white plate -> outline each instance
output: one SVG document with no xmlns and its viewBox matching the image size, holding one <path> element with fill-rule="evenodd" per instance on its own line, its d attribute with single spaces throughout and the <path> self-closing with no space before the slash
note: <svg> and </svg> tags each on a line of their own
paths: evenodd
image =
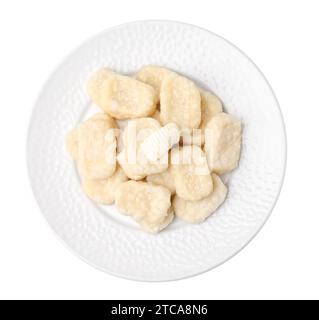
<svg viewBox="0 0 319 320">
<path fill-rule="evenodd" d="M 46 83 L 35 106 L 30 125 L 27 146 L 28 168 L 34 194 L 45 217 L 58 236 L 75 252 L 86 261 L 104 271 L 126 278 L 149 281 L 173 280 L 188 277 L 208 270 L 224 262 L 243 248 L 261 228 L 273 208 L 280 190 L 285 170 L 286 152 L 286 142 L 283 122 L 277 101 L 269 85 L 257 67 L 241 52 L 231 44 L 217 35 L 194 26 L 175 22 L 161 21 L 143 21 L 119 26 L 101 33 L 86 42 L 64 60 Z M 92 107 L 85 91 L 85 83 L 92 71 L 104 65 L 121 73 L 132 73 L 147 64 L 155 64 L 173 69 L 192 78 L 200 84 L 216 93 L 223 100 L 226 111 L 240 118 L 244 126 L 242 152 L 239 168 L 224 178 L 229 188 L 228 197 L 219 210 L 202 224 L 190 225 L 177 220 L 164 231 L 156 235 L 150 235 L 143 232 L 130 219 L 119 214 L 114 207 L 97 206 L 86 197 L 81 190 L 75 166 L 66 152 L 65 143 L 66 133 L 85 117 Z"/>
</svg>

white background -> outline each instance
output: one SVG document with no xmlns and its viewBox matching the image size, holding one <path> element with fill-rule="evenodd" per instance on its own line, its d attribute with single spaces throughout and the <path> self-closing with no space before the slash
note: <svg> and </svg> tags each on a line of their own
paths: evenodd
<svg viewBox="0 0 319 320">
<path fill-rule="evenodd" d="M 319 298 L 319 102 L 319 1 L 230 1 L 226 0 L 216 1 L 129 0 L 101 1 L 88 0 L 22 1 L 0 1 L 0 147 L 0 299 L 22 298 L 37 299 L 57 298 L 88 299 L 223 299 L 236 298 L 251 299 L 268 298 Z M 79 260 L 56 238 L 42 217 L 31 192 L 26 170 L 25 149 L 27 128 L 34 102 L 43 83 L 63 57 L 88 37 L 106 28 L 130 21 L 155 18 L 176 20 L 192 23 L 213 31 L 231 41 L 245 52 L 260 67 L 275 91 L 283 112 L 288 136 L 288 165 L 282 193 L 270 219 L 260 233 L 245 249 L 232 259 L 214 270 L 189 279 L 163 283 L 141 283 L 117 278 L 99 271 Z"/>
</svg>

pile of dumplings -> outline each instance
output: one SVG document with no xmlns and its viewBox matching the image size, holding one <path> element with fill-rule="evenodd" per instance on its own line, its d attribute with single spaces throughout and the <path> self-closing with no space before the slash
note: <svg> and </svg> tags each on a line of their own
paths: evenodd
<svg viewBox="0 0 319 320">
<path fill-rule="evenodd" d="M 67 136 L 67 145 L 70 155 L 76 162 L 85 194 L 96 203 L 106 205 L 115 204 L 121 213 L 130 216 L 147 232 L 156 233 L 162 230 L 172 222 L 175 216 L 190 223 L 198 223 L 203 221 L 213 213 L 225 200 L 228 190 L 219 176 L 235 169 L 238 165 L 241 146 L 241 124 L 239 120 L 224 112 L 220 99 L 212 93 L 198 88 L 194 82 L 168 69 L 157 66 L 144 66 L 132 77 L 118 74 L 106 68 L 97 70 L 87 82 L 87 91 L 93 103 L 99 107 L 101 111 L 75 127 Z"/>
</svg>

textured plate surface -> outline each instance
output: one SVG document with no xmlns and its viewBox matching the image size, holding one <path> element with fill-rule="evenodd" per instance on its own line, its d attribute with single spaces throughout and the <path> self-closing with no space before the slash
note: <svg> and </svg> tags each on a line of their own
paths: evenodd
<svg viewBox="0 0 319 320">
<path fill-rule="evenodd" d="M 179 279 L 203 272 L 227 260 L 247 244 L 259 230 L 271 212 L 280 190 L 285 169 L 286 147 L 284 127 L 278 104 L 268 83 L 254 64 L 240 51 L 222 38 L 200 28 L 180 23 L 161 21 L 145 21 L 123 25 L 106 31 L 92 38 L 67 57 L 50 78 L 44 87 L 36 104 L 30 124 L 27 151 L 28 168 L 34 194 L 45 217 L 58 236 L 81 257 L 98 268 L 116 275 L 132 279 L 157 281 Z M 146 64 L 165 66 L 194 79 L 200 85 L 215 92 L 223 101 L 226 111 L 240 118 L 244 126 L 242 152 L 239 168 L 223 179 L 229 187 L 228 197 L 219 210 L 202 224 L 192 225 L 176 221 L 163 232 L 157 235 L 150 235 L 140 231 L 130 219 L 119 214 L 114 207 L 101 207 L 94 204 L 82 193 L 74 164 L 66 152 L 65 143 L 66 133 L 78 123 L 91 109 L 90 102 L 85 90 L 85 83 L 92 71 L 104 65 L 121 73 L 133 73 Z"/>
</svg>

